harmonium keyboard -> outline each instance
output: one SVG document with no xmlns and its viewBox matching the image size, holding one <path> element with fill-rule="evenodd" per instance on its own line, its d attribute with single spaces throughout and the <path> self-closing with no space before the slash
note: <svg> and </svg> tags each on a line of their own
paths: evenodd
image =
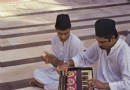
<svg viewBox="0 0 130 90">
<path fill-rule="evenodd" d="M 75 68 L 69 68 L 67 77 L 64 73 L 65 72 L 60 72 L 59 88 L 58 90 L 94 90 L 92 89 L 88 89 L 87 86 L 88 80 L 92 79 L 93 77 L 93 69 L 91 67 L 77 68 L 79 67 Z"/>
</svg>

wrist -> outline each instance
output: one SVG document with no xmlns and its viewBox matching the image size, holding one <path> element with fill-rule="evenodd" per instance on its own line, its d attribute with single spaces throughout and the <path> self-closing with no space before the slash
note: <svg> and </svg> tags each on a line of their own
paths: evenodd
<svg viewBox="0 0 130 90">
<path fill-rule="evenodd" d="M 108 83 L 104 83 L 104 86 L 106 90 L 110 90 L 109 84 Z"/>
<path fill-rule="evenodd" d="M 65 63 L 69 66 L 67 67 L 70 67 L 70 62 L 69 61 Z"/>
<path fill-rule="evenodd" d="M 74 67 L 74 63 L 73 60 L 68 60 L 68 62 L 66 62 L 68 65 L 68 67 Z"/>
<path fill-rule="evenodd" d="M 59 59 L 58 65 L 62 65 L 64 62 L 60 60 Z"/>
</svg>

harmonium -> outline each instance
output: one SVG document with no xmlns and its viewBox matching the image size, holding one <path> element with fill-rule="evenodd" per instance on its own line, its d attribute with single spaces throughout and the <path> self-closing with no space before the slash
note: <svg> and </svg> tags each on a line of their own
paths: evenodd
<svg viewBox="0 0 130 90">
<path fill-rule="evenodd" d="M 70 68 L 68 69 L 68 73 L 66 76 L 64 72 L 60 72 L 60 75 L 59 86 L 58 90 L 95 90 L 93 89 L 88 89 L 87 85 L 88 81 L 89 80 L 93 78 L 93 69 L 90 67 L 84 67 L 82 68 L 79 67 L 75 68 Z"/>
</svg>

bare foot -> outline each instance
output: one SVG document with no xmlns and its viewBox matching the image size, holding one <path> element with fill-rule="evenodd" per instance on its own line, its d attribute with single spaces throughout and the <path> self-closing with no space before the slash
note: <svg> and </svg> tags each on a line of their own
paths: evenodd
<svg viewBox="0 0 130 90">
<path fill-rule="evenodd" d="M 29 80 L 29 85 L 36 87 L 38 87 L 44 89 L 44 85 L 40 83 L 35 80 L 31 80 L 30 82 Z"/>
</svg>

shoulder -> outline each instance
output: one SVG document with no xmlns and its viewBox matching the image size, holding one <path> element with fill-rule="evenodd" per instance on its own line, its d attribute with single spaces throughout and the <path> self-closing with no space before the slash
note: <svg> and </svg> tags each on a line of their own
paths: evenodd
<svg viewBox="0 0 130 90">
<path fill-rule="evenodd" d="M 129 51 L 130 53 L 130 48 L 126 42 L 120 38 L 119 39 L 117 42 L 118 43 L 117 48 L 118 51 L 121 55 L 128 54 Z"/>
<path fill-rule="evenodd" d="M 125 42 L 126 41 L 120 38 L 119 39 L 117 42 L 119 46 L 123 48 L 127 48 L 128 44 L 127 46 L 127 43 Z"/>
<path fill-rule="evenodd" d="M 126 36 L 130 38 L 130 34 L 129 34 Z"/>
<path fill-rule="evenodd" d="M 57 41 L 58 41 L 58 36 L 54 36 L 51 40 L 51 43 L 53 43 Z"/>
<path fill-rule="evenodd" d="M 75 36 L 77 35 L 71 33 L 70 35 L 71 43 L 76 45 L 77 44 L 82 44 L 82 41 L 77 37 L 79 36 Z"/>
<path fill-rule="evenodd" d="M 92 47 L 88 47 L 92 49 L 91 50 L 93 49 L 95 51 L 102 51 L 102 50 L 99 46 L 98 42 L 97 41 L 95 42 L 90 46 Z"/>
<path fill-rule="evenodd" d="M 130 59 L 130 47 L 128 45 L 124 40 L 121 39 L 117 42 L 119 43 L 115 51 L 117 56 L 114 56 L 117 58 L 118 62 L 120 65 L 126 63 L 128 63 Z"/>
</svg>

